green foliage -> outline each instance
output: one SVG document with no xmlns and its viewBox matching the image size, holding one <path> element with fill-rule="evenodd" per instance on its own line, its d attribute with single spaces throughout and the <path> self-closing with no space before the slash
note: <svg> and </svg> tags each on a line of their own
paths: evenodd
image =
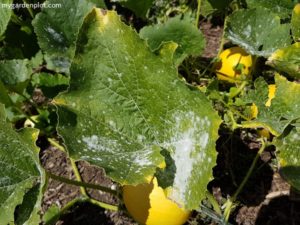
<svg viewBox="0 0 300 225">
<path fill-rule="evenodd" d="M 291 22 L 292 33 L 294 41 L 299 41 L 300 39 L 300 4 L 297 4 L 294 8 L 293 10 Z"/>
<path fill-rule="evenodd" d="M 44 184 L 44 173 L 39 163 L 39 149 L 34 145 L 37 138 L 38 132 L 37 130 L 29 129 L 25 129 L 18 133 L 13 130 L 10 124 L 6 122 L 6 118 L 3 105 L 0 105 L 0 173 L 0 217 L 1 219 L 0 224 L 5 225 L 14 220 L 14 210 L 17 205 L 21 204 L 24 196 L 27 191 L 32 188 L 39 182 L 41 188 Z M 27 221 L 31 222 L 35 221 L 34 225 L 40 222 L 36 211 L 40 210 L 41 204 L 42 192 L 40 187 L 39 191 L 34 192 L 35 197 L 33 198 L 37 201 L 31 203 L 31 210 L 28 214 L 20 219 L 25 223 Z"/>
<path fill-rule="evenodd" d="M 174 42 L 178 44 L 174 57 L 175 63 L 177 65 L 181 64 L 184 59 L 189 56 L 199 56 L 203 52 L 205 45 L 205 38 L 201 31 L 196 28 L 191 21 L 191 17 L 187 16 L 182 19 L 181 19 L 180 15 L 170 19 L 164 24 L 159 24 L 151 26 L 147 26 L 140 30 L 140 37 L 146 40 L 150 47 L 152 51 L 156 51 L 165 43 L 170 42 Z"/>
<path fill-rule="evenodd" d="M 233 0 L 224 0 L 220 1 L 212 0 L 203 0 L 202 3 L 201 10 L 201 14 L 205 17 L 212 14 L 216 12 L 220 12 L 224 13 L 226 10 L 226 8 L 228 8 Z"/>
<path fill-rule="evenodd" d="M 93 6 L 93 4 L 79 0 L 49 0 L 48 3 L 55 4 L 59 3 L 63 6 L 54 10 L 50 8 L 44 8 L 41 13 L 38 14 L 33 21 L 33 25 L 38 38 L 38 42 L 41 49 L 44 53 L 48 68 L 60 72 L 69 73 L 69 68 L 75 53 L 75 45 L 79 30 L 82 25 L 84 18 Z"/>
<path fill-rule="evenodd" d="M 290 24 L 281 24 L 280 19 L 277 15 L 272 13 L 268 10 L 263 8 L 256 8 L 258 9 L 242 10 L 238 10 L 228 17 L 227 25 L 226 30 L 226 35 L 229 40 L 245 49 L 249 53 L 253 55 L 263 56 L 266 57 L 271 55 L 276 49 L 280 48 L 285 47 L 291 44 L 290 31 Z"/>
<path fill-rule="evenodd" d="M 28 80 L 30 79 L 31 72 L 32 70 L 29 60 L 25 59 L 23 60 L 14 60 L 0 61 L 0 81 L 8 87 L 13 90 L 17 92 L 22 93 L 25 88 L 26 88 Z"/>
<path fill-rule="evenodd" d="M 118 2 L 125 7 L 133 11 L 137 16 L 142 18 L 146 18 L 147 13 L 150 8 L 152 5 L 154 1 L 155 0 L 145 0 L 141 1 L 131 0 L 111 0 L 114 2 Z"/>
<path fill-rule="evenodd" d="M 246 0 L 248 8 L 258 8 L 260 7 L 265 8 L 277 14 L 281 17 L 284 18 L 288 18 L 290 15 L 295 4 L 296 2 L 297 4 L 297 0 Z"/>
<path fill-rule="evenodd" d="M 5 104 L 3 105 L 9 106 L 13 103 L 12 102 L 9 96 L 7 88 L 6 88 L 2 82 L 1 80 L 0 82 L 0 103 Z"/>
<path fill-rule="evenodd" d="M 280 171 L 282 176 L 294 187 L 299 190 L 300 190 L 300 132 L 299 127 L 293 127 L 292 129 L 288 131 L 288 134 L 286 134 L 281 137 L 277 138 L 274 142 L 275 145 L 277 150 L 280 166 Z"/>
<path fill-rule="evenodd" d="M 225 1 L 202 0 L 201 12 L 204 17 L 217 12 L 222 16 L 232 12 L 225 21 L 225 38 L 254 55 L 268 58 L 267 64 L 273 67 L 263 71 L 252 87 L 251 81 L 229 86 L 211 78 L 215 68 L 210 68 L 215 61 L 202 61 L 200 57 L 205 46 L 204 36 L 195 25 L 195 14 L 198 1 L 174 0 L 113 0 L 136 13 L 137 20 L 135 16 L 124 22 L 137 25 L 140 34 L 120 20 L 128 18 L 127 12 L 119 16 L 114 12 L 106 9 L 104 0 L 47 0 L 52 4 L 59 3 L 63 7 L 54 9 L 46 8 L 39 10 L 24 9 L 14 10 L 0 8 L 0 224 L 35 225 L 40 223 L 41 203 L 45 186 L 46 175 L 39 162 L 39 150 L 35 144 L 38 136 L 50 138 L 51 144 L 59 146 L 54 140 L 58 132 L 71 160 L 83 160 L 105 169 L 106 174 L 121 185 L 146 182 L 154 174 L 163 188 L 172 187 L 168 197 L 188 209 L 197 209 L 204 198 L 208 183 L 212 178 L 212 169 L 215 165 L 217 153 L 215 147 L 219 129 L 232 132 L 239 127 L 244 133 L 249 128 L 266 128 L 275 136 L 272 141 L 265 138 L 266 145 L 275 144 L 281 173 L 293 187 L 300 190 L 300 148 L 300 84 L 295 80 L 300 78 L 299 12 L 294 0 L 257 0 Z M 274 70 L 283 72 L 291 81 L 280 75 L 275 75 L 276 92 L 270 106 L 265 106 L 268 99 L 268 84 L 273 78 Z M 58 220 L 62 212 L 58 207 L 52 206 L 44 215 L 44 223 Z M 229 216 L 231 206 L 238 193 L 227 201 L 224 216 Z M 82 192 L 82 197 L 77 202 L 92 200 Z M 22 128 L 18 133 L 14 128 L 26 127 L 30 123 L 35 129 Z M 242 70 L 243 65 L 239 63 L 236 69 Z M 179 77 L 178 70 L 188 83 Z M 13 0 L 2 0 L 5 5 Z M 167 168 L 160 168 L 164 161 Z M 91 201 L 105 207 L 101 202 Z M 254 108 L 258 113 L 254 117 Z M 142 24 L 149 24 L 141 29 Z M 50 104 L 52 97 L 54 105 Z M 68 207 L 74 204 L 72 200 Z M 247 5 L 247 9 L 240 9 Z"/>
<path fill-rule="evenodd" d="M 41 88 L 43 92 L 43 94 L 50 98 L 54 97 L 59 93 L 67 89 L 69 84 L 69 77 L 67 77 L 61 74 L 52 74 L 41 72 L 43 73 L 37 73 L 32 76 L 31 82 L 32 86 Z"/>
<path fill-rule="evenodd" d="M 253 103 L 258 107 L 258 115 L 255 120 L 243 123 L 243 127 L 253 128 L 260 127 L 264 127 L 269 129 L 271 133 L 276 136 L 280 136 L 289 125 L 293 124 L 294 121 L 300 118 L 299 112 L 300 108 L 300 85 L 294 82 L 290 82 L 285 78 L 279 75 L 275 75 L 275 82 L 276 88 L 275 97 L 272 101 L 270 107 L 266 106 L 265 104 L 268 98 L 268 85 L 262 78 L 258 78 L 255 82 L 255 90 L 251 90 L 247 96 L 245 100 L 246 102 Z"/>
<path fill-rule="evenodd" d="M 54 100 L 58 106 L 59 122 L 58 131 L 64 140 L 70 155 L 76 159 L 86 160 L 105 169 L 108 175 L 122 184 L 134 184 L 145 182 L 147 177 L 154 174 L 156 168 L 163 160 L 160 151 L 164 148 L 171 152 L 176 168 L 173 185 L 174 191 L 170 197 L 189 208 L 197 208 L 200 202 L 204 197 L 207 182 L 211 179 L 213 166 L 216 158 L 215 143 L 220 120 L 203 94 L 197 90 L 191 91 L 178 77 L 176 68 L 173 64 L 172 55 L 175 45 L 171 43 L 162 48 L 161 55 L 155 55 L 131 28 L 122 23 L 116 13 L 108 11 L 104 14 L 96 8 L 88 17 L 79 37 L 80 41 L 87 40 L 79 47 L 71 69 L 71 78 L 69 92 L 61 95 Z"/>
<path fill-rule="evenodd" d="M 5 31 L 8 24 L 9 23 L 12 12 L 12 11 L 13 10 L 9 9 L 3 7 L 3 9 L 1 6 L 0 11 L 0 39 L 1 41 L 1 37 Z M 1 3 L 2 4 L 11 4 L 12 2 L 12 0 L 2 0 Z"/>
<path fill-rule="evenodd" d="M 286 73 L 290 75 L 291 77 L 300 78 L 300 42 L 293 43 L 294 44 L 284 48 L 276 50 L 268 59 L 267 64 L 273 67 L 278 70 Z"/>
<path fill-rule="evenodd" d="M 92 3 L 98 8 L 106 9 L 106 5 L 104 1 L 105 0 L 87 0 Z"/>
</svg>

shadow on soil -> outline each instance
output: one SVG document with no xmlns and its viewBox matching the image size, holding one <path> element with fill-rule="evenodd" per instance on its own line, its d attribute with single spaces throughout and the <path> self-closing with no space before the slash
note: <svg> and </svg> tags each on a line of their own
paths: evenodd
<svg viewBox="0 0 300 225">
<path fill-rule="evenodd" d="M 217 161 L 217 165 L 213 171 L 215 179 L 208 186 L 209 190 L 220 189 L 220 193 L 225 199 L 228 195 L 232 196 L 245 176 L 259 148 L 259 143 L 257 143 L 254 135 L 248 134 L 243 134 L 239 132 L 236 132 L 232 134 L 222 134 L 217 143 L 218 156 Z M 264 199 L 271 187 L 273 172 L 272 168 L 270 167 L 268 163 L 272 158 L 272 150 L 267 149 L 260 159 L 258 161 L 252 175 L 237 200 L 248 206 L 255 206 L 260 204 Z"/>
<path fill-rule="evenodd" d="M 77 204 L 70 212 L 70 213 L 65 214 L 60 220 L 60 224 L 67 225 L 112 225 L 116 224 L 112 222 L 109 216 L 105 214 L 105 211 L 98 207 L 87 203 L 83 203 L 81 204 Z"/>
<path fill-rule="evenodd" d="M 278 197 L 273 199 L 266 205 L 262 206 L 258 214 L 255 225 L 296 225 L 300 224 L 300 201 L 294 201 L 289 198 L 289 196 L 281 196 L 283 197 Z"/>
</svg>

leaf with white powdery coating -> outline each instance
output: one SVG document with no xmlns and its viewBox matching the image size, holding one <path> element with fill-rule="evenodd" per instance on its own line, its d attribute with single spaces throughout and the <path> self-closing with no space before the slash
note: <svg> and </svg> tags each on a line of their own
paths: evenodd
<svg viewBox="0 0 300 225">
<path fill-rule="evenodd" d="M 267 9 L 277 14 L 284 19 L 289 17 L 293 8 L 293 7 L 297 0 L 246 0 L 247 4 L 247 7 L 252 9 L 253 8 L 257 8 L 262 7 Z"/>
<path fill-rule="evenodd" d="M 300 42 L 297 42 L 287 47 L 276 50 L 268 59 L 268 60 L 266 64 L 271 66 L 278 70 L 286 73 L 290 75 L 291 77 L 300 78 Z"/>
<path fill-rule="evenodd" d="M 85 160 L 91 163 L 104 168 L 107 174 L 113 179 L 123 184 L 135 184 L 146 182 L 148 177 L 154 174 L 157 166 L 163 161 L 160 151 L 164 148 L 170 152 L 177 169 L 174 177 L 172 199 L 190 209 L 198 207 L 200 202 L 205 196 L 206 185 L 212 177 L 212 171 L 216 158 L 215 143 L 218 136 L 218 129 L 221 121 L 211 104 L 203 94 L 197 90 L 191 90 L 178 78 L 178 74 L 172 58 L 176 45 L 172 43 L 163 46 L 160 55 L 153 54 L 145 42 L 141 40 L 136 32 L 126 25 L 122 23 L 116 13 L 111 11 L 104 12 L 95 8 L 87 18 L 79 38 L 75 57 L 71 69 L 71 77 L 69 91 L 58 96 L 54 101 L 58 108 L 59 121 L 58 130 L 64 140 L 70 156 L 76 159 Z"/>
<path fill-rule="evenodd" d="M 39 46 L 45 54 L 45 59 L 47 63 L 47 68 L 52 69 L 58 72 L 63 72 L 68 73 L 70 65 L 75 53 L 75 44 L 77 39 L 78 33 L 86 15 L 89 13 L 93 6 L 93 4 L 88 1 L 82 0 L 48 0 L 45 4 L 60 4 L 62 7 L 54 8 L 45 8 L 37 15 L 33 21 L 34 30 L 37 35 Z"/>
<path fill-rule="evenodd" d="M 238 10 L 228 17 L 226 29 L 226 35 L 229 40 L 243 48 L 252 55 L 264 56 L 265 57 L 270 56 L 273 52 L 279 48 L 285 47 L 291 44 L 290 31 L 290 24 L 281 24 L 280 19 L 277 15 L 266 9 L 260 8 L 255 9 L 243 10 Z"/>
<path fill-rule="evenodd" d="M 1 217 L 0 225 L 6 225 L 14 221 L 14 210 L 16 206 L 22 204 L 23 198 L 30 189 L 37 185 L 40 187 L 39 191 L 35 192 L 37 196 L 35 197 L 36 201 L 30 208 L 32 210 L 23 215 L 22 220 L 23 224 L 38 224 L 40 221 L 40 217 L 38 213 L 40 211 L 42 196 L 42 190 L 45 180 L 44 172 L 39 163 L 39 149 L 34 145 L 38 135 L 38 131 L 34 129 L 25 129 L 18 133 L 17 133 L 12 129 L 11 124 L 7 123 L 3 105 L 0 105 L 0 219 Z"/>
</svg>

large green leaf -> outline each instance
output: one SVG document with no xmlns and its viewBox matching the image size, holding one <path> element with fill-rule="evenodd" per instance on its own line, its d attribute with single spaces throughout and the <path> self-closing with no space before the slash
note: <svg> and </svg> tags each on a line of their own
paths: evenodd
<svg viewBox="0 0 300 225">
<path fill-rule="evenodd" d="M 265 63 L 271 66 L 280 71 L 285 72 L 291 76 L 296 78 L 300 78 L 300 42 L 293 43 L 294 44 L 284 48 L 276 50 L 268 59 L 269 60 Z"/>
<path fill-rule="evenodd" d="M 266 8 L 279 15 L 283 18 L 288 18 L 291 13 L 295 3 L 298 1 L 296 0 L 246 0 L 248 8 L 256 8 L 261 7 Z"/>
<path fill-rule="evenodd" d="M 283 177 L 294 187 L 299 190 L 300 190 L 300 128 L 298 127 L 294 127 L 286 136 L 278 138 L 274 141 L 274 143 L 277 149 L 279 159 L 280 167 L 280 172 Z"/>
<path fill-rule="evenodd" d="M 267 102 L 268 96 L 268 86 L 266 82 L 261 78 L 257 79 L 255 82 L 256 89 L 250 91 L 247 97 L 247 101 L 250 103 L 255 103 L 258 108 L 258 115 L 256 119 L 252 121 L 243 123 L 243 127 L 263 127 L 267 128 L 276 136 L 281 135 L 286 128 L 295 121 L 300 118 L 300 84 L 293 82 L 288 81 L 286 78 L 276 74 L 275 79 L 276 88 L 275 97 L 271 102 L 271 106 L 269 107 L 264 104 Z"/>
<path fill-rule="evenodd" d="M 2 36 L 5 31 L 8 24 L 9 23 L 12 12 L 12 9 L 8 8 L 12 2 L 12 0 L 2 0 L 1 3 L 4 6 L 0 7 L 0 37 Z"/>
<path fill-rule="evenodd" d="M 152 53 L 144 41 L 139 38 L 138 34 L 129 27 L 122 23 L 116 13 L 112 11 L 103 12 L 95 8 L 87 18 L 79 39 L 77 53 L 71 68 L 71 78 L 69 91 L 60 95 L 54 100 L 58 107 L 59 120 L 58 131 L 64 140 L 70 156 L 76 159 L 86 160 L 93 164 L 103 167 L 109 176 L 122 184 L 134 184 L 145 182 L 148 176 L 153 175 L 157 166 L 163 161 L 160 151 L 164 148 L 170 152 L 177 169 L 174 177 L 172 198 L 188 208 L 197 208 L 204 195 L 207 183 L 212 178 L 212 168 L 215 164 L 216 155 L 215 144 L 218 134 L 218 128 L 221 121 L 205 96 L 197 90 L 190 90 L 178 77 L 177 70 L 173 63 L 172 55 L 177 45 L 170 43 L 164 46 L 159 55 Z"/>
<path fill-rule="evenodd" d="M 83 0 L 50 0 L 46 3 L 53 4 L 61 4 L 61 7 L 56 9 L 48 8 L 43 8 L 42 12 L 37 15 L 33 21 L 33 25 L 38 38 L 38 43 L 45 54 L 45 58 L 47 63 L 47 67 L 56 71 L 68 73 L 71 61 L 75 53 L 75 45 L 78 33 L 85 17 L 93 6 L 93 4 Z"/>
<path fill-rule="evenodd" d="M 125 7 L 131 10 L 138 16 L 142 18 L 145 18 L 148 11 L 152 5 L 154 1 L 155 0 L 144 0 L 140 1 L 132 0 L 111 0 L 114 2 L 118 2 Z"/>
<path fill-rule="evenodd" d="M 174 57 L 176 65 L 179 65 L 188 55 L 196 56 L 200 55 L 204 49 L 205 45 L 205 38 L 201 31 L 195 27 L 188 16 L 183 19 L 178 16 L 168 20 L 165 24 L 159 24 L 152 26 L 147 26 L 143 28 L 140 32 L 140 37 L 144 39 L 148 42 L 150 48 L 154 51 L 159 49 L 162 44 L 168 42 L 172 41 L 178 44 Z"/>
<path fill-rule="evenodd" d="M 238 45 L 242 47 L 249 53 L 253 55 L 268 56 L 273 53 L 276 49 L 281 48 L 287 46 L 291 44 L 290 31 L 290 24 L 281 24 L 279 17 L 268 10 L 263 8 L 256 8 L 258 9 L 243 10 L 239 10 L 234 13 L 228 17 L 227 25 L 226 30 L 226 35 L 229 40 Z"/>
<path fill-rule="evenodd" d="M 7 123 L 3 105 L 0 105 L 0 219 L 0 225 L 6 225 L 14 221 L 14 210 L 17 205 L 23 205 L 22 201 L 25 194 L 32 188 L 39 184 L 40 189 L 36 193 L 36 202 L 31 206 L 31 210 L 22 220 L 25 225 L 26 221 L 30 224 L 39 224 L 39 216 L 38 212 L 40 209 L 42 194 L 42 188 L 44 184 L 44 173 L 42 168 L 39 163 L 39 149 L 34 145 L 39 131 L 32 129 L 25 129 L 18 133 L 13 130 L 10 124 Z M 34 221 L 37 223 L 30 223 Z"/>
</svg>

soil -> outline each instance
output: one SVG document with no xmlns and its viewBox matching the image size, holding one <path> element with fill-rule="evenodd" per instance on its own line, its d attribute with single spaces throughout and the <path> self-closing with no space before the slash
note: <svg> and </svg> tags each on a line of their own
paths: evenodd
<svg viewBox="0 0 300 225">
<path fill-rule="evenodd" d="M 231 224 L 246 225 L 295 225 L 300 224 L 300 207 L 299 194 L 292 190 L 288 184 L 281 178 L 275 165 L 276 165 L 274 149 L 268 148 L 257 163 L 254 173 L 247 184 L 244 190 L 238 197 L 239 204 L 232 214 L 230 221 Z M 209 183 L 208 188 L 213 194 L 220 204 L 235 191 L 245 175 L 260 146 L 256 139 L 257 138 L 255 132 L 246 133 L 238 131 L 233 134 L 225 133 L 220 134 L 221 138 L 217 142 L 218 155 L 217 164 L 213 171 L 214 175 L 214 179 Z M 87 203 L 74 205 L 55 225 L 137 225 L 124 211 L 113 212 L 108 211 Z M 65 177 L 69 179 L 74 179 L 74 175 L 65 153 L 50 145 L 43 139 L 42 150 L 40 157 L 42 164 L 46 170 L 54 174 Z M 70 200 L 74 199 L 80 195 L 79 187 L 62 183 L 58 181 L 50 179 L 49 184 L 43 199 L 43 212 L 47 211 L 51 205 L 55 205 L 61 208 L 67 204 Z M 216 56 L 218 51 L 223 29 L 222 26 L 209 21 L 202 21 L 200 26 L 207 40 L 207 45 L 202 57 L 209 59 Z M 109 179 L 105 175 L 103 170 L 90 165 L 84 162 L 78 162 L 78 167 L 82 177 L 85 182 L 99 184 L 109 187 L 115 184 Z M 97 200 L 111 204 L 118 204 L 118 200 L 114 197 L 106 193 L 95 190 L 88 190 L 88 194 Z M 194 212 L 192 218 L 186 224 L 194 225 L 198 224 L 213 225 L 218 224 L 209 217 L 202 217 L 200 213 Z"/>
</svg>

